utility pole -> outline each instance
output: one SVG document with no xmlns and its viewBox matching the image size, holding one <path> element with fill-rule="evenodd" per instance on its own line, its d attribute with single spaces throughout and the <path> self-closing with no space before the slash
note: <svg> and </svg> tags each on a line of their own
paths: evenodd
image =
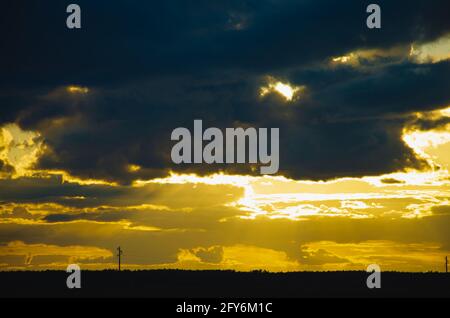
<svg viewBox="0 0 450 318">
<path fill-rule="evenodd" d="M 120 246 L 118 247 L 117 248 L 118 265 L 118 270 L 121 271 L 121 257 L 123 253 L 123 252 Z"/>
<path fill-rule="evenodd" d="M 448 258 L 446 255 L 445 260 L 446 273 L 448 273 Z"/>
</svg>

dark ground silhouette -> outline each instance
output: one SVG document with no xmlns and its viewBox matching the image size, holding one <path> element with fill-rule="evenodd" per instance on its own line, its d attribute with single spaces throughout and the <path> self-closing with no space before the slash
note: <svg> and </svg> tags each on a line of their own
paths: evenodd
<svg viewBox="0 0 450 318">
<path fill-rule="evenodd" d="M 450 298 L 450 274 L 440 273 L 410 273 L 382 272 L 381 277 L 381 289 L 367 289 L 366 280 L 369 274 L 365 272 L 307 272 L 285 273 L 215 271 L 150 270 L 146 271 L 81 271 L 81 278 L 82 288 L 69 290 L 66 286 L 66 280 L 69 274 L 63 271 L 27 272 L 0 272 L 0 298 L 21 297 L 128 297 L 161 298 L 176 297 L 180 298 L 213 297 L 263 297 L 278 298 L 317 297 L 441 297 Z"/>
</svg>

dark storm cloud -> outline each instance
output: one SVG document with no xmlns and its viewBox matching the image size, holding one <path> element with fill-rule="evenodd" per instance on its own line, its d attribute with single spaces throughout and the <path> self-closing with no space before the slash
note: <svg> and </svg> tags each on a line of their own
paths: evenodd
<svg viewBox="0 0 450 318">
<path fill-rule="evenodd" d="M 176 126 L 191 127 L 194 119 L 203 119 L 205 126 L 230 127 L 241 124 L 259 127 L 280 127 L 281 157 L 280 172 L 296 178 L 326 179 L 342 176 L 357 176 L 395 171 L 408 167 L 420 168 L 425 165 L 400 139 L 409 112 L 435 109 L 450 103 L 449 63 L 417 65 L 406 62 L 366 70 L 314 68 L 322 61 L 355 49 L 407 46 L 413 41 L 424 42 L 438 38 L 450 30 L 449 1 L 381 1 L 383 26 L 381 30 L 368 30 L 365 25 L 367 1 L 268 1 L 201 1 L 149 2 L 79 1 L 82 11 L 82 30 L 65 29 L 65 7 L 69 2 L 8 2 L 3 22 L 9 29 L 2 44 L 0 104 L 0 122 L 17 121 L 23 128 L 40 130 L 49 148 L 38 164 L 40 168 L 63 169 L 81 177 L 98 178 L 128 183 L 137 178 L 143 179 L 166 175 L 169 170 L 205 173 L 224 170 L 230 173 L 252 173 L 249 166 L 173 166 L 170 159 L 170 133 Z M 307 97 L 289 105 L 274 95 L 262 100 L 258 96 L 258 88 L 269 73 L 308 87 Z M 72 96 L 63 89 L 67 84 L 79 84 L 91 88 L 89 93 Z M 143 168 L 136 172 L 127 171 L 127 164 L 137 164 Z M 66 119 L 63 125 L 55 123 L 62 118 Z"/>
<path fill-rule="evenodd" d="M 439 118 L 433 117 L 433 115 L 432 114 L 428 116 L 426 114 L 421 117 L 422 118 L 417 118 L 412 121 L 411 120 L 410 126 L 413 127 L 418 130 L 423 130 L 423 131 L 435 129 L 438 130 L 445 130 L 447 125 L 450 124 L 450 117 L 443 117 Z"/>
<path fill-rule="evenodd" d="M 374 74 L 368 75 L 355 81 L 351 80 L 319 91 L 317 99 L 326 107 L 344 110 L 340 113 L 348 117 L 360 113 L 367 116 L 391 113 L 404 113 L 416 111 L 425 111 L 445 107 L 450 99 L 448 91 L 450 87 L 450 62 L 442 62 L 430 65 L 416 65 L 407 63 L 386 68 Z"/>
<path fill-rule="evenodd" d="M 227 167 L 210 165 L 194 166 L 174 166 L 169 157 L 171 148 L 170 133 L 176 127 L 192 127 L 194 119 L 202 118 L 205 126 L 230 127 L 245 124 L 260 127 L 281 127 L 281 172 L 296 178 L 324 179 L 342 176 L 356 176 L 400 170 L 406 167 L 420 168 L 426 166 L 404 143 L 401 138 L 405 124 L 410 122 L 409 112 L 429 110 L 447 105 L 450 99 L 447 95 L 450 72 L 441 71 L 448 69 L 448 63 L 426 66 L 411 64 L 389 67 L 362 79 L 336 83 L 312 92 L 304 99 L 287 106 L 280 98 L 272 97 L 262 101 L 258 96 L 258 87 L 250 80 L 239 80 L 232 77 L 221 79 L 213 78 L 209 83 L 194 81 L 177 85 L 171 81 L 146 82 L 117 91 L 98 92 L 101 97 L 92 97 L 96 100 L 78 109 L 84 118 L 82 127 L 76 122 L 74 127 L 68 125 L 55 129 L 42 128 L 48 144 L 53 151 L 44 155 L 40 162 L 40 168 L 66 169 L 77 175 L 129 182 L 135 178 L 147 178 L 165 175 L 169 169 L 186 172 L 215 172 L 218 168 L 231 172 L 251 173 L 250 168 L 244 165 Z M 127 172 L 127 164 L 136 164 L 142 166 L 143 170 L 133 173 Z M 398 73 L 398 78 L 405 78 L 400 84 L 396 82 L 392 73 Z M 391 87 L 399 88 L 397 94 Z"/>
<path fill-rule="evenodd" d="M 66 81 L 100 85 L 111 80 L 121 82 L 129 78 L 160 76 L 164 74 L 202 72 L 206 69 L 252 69 L 265 72 L 307 63 L 358 47 L 388 47 L 395 44 L 436 38 L 450 29 L 448 0 L 427 1 L 421 0 L 409 1 L 407 5 L 399 1 L 377 1 L 383 7 L 383 29 L 374 31 L 368 30 L 365 25 L 367 1 L 275 1 L 271 0 L 223 1 L 168 1 L 154 2 L 128 1 L 126 5 L 119 1 L 89 1 L 79 0 L 79 4 L 83 11 L 82 30 L 72 31 L 65 28 L 65 8 L 71 1 L 8 1 L 2 13 L 6 41 L 2 50 L 5 57 L 0 63 L 7 72 L 3 74 L 5 82 L 34 83 L 38 79 L 46 83 L 58 84 Z M 234 30 L 232 25 L 241 22 L 243 26 L 241 30 Z"/>
</svg>

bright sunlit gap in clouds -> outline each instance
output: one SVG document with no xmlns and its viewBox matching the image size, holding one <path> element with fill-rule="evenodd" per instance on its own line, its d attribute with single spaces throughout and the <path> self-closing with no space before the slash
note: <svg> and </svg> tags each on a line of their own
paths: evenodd
<svg viewBox="0 0 450 318">
<path fill-rule="evenodd" d="M 450 59 L 450 33 L 432 42 L 417 44 L 411 44 L 410 53 L 410 58 L 414 61 L 420 64 L 427 63 L 437 63 L 445 60 Z"/>
<path fill-rule="evenodd" d="M 32 131 L 24 131 L 16 124 L 8 124 L 0 128 L 0 160 L 14 168 L 12 175 L 18 177 L 28 175 L 29 170 L 36 162 L 44 148 L 43 142 L 38 132 Z"/>
<path fill-rule="evenodd" d="M 438 129 L 426 130 L 420 130 L 414 127 L 405 127 L 403 134 L 403 140 L 417 155 L 426 160 L 433 169 L 440 168 L 450 169 L 450 165 L 448 165 L 448 156 L 449 158 L 448 149 L 444 146 L 450 143 L 450 124 L 446 124 Z M 418 119 L 427 118 L 437 120 L 450 117 L 450 107 L 425 113 L 419 113 L 415 114 Z"/>
<path fill-rule="evenodd" d="M 414 126 L 408 126 L 404 128 L 402 138 L 406 145 L 411 148 L 418 157 L 424 160 L 428 163 L 429 169 L 424 171 L 419 171 L 412 169 L 408 169 L 403 172 L 397 172 L 375 177 L 367 177 L 363 179 L 377 186 L 382 186 L 382 180 L 389 179 L 398 181 L 397 186 L 406 185 L 414 185 L 418 186 L 425 185 L 443 186 L 448 184 L 450 165 L 450 123 L 442 127 L 429 130 L 420 130 Z M 450 107 L 425 113 L 416 113 L 416 118 L 420 119 L 425 118 L 436 120 L 446 117 L 450 117 Z"/>
<path fill-rule="evenodd" d="M 388 212 L 403 218 L 418 218 L 430 215 L 433 206 L 445 204 L 437 195 L 444 197 L 448 192 L 450 129 L 444 128 L 422 131 L 413 126 L 407 126 L 404 131 L 403 139 L 407 145 L 413 149 L 417 156 L 428 161 L 432 170 L 426 171 L 410 170 L 369 177 L 343 178 L 326 181 L 293 180 L 282 176 L 259 176 L 229 175 L 225 173 L 217 173 L 204 176 L 172 172 L 168 177 L 145 180 L 135 180 L 130 187 L 141 188 L 152 184 L 169 185 L 186 185 L 187 189 L 201 184 L 211 186 L 211 192 L 216 186 L 229 185 L 243 189 L 242 195 L 224 205 L 244 212 L 233 217 L 250 221 L 262 218 L 277 220 L 303 221 L 309 218 L 344 217 L 354 219 L 372 218 L 387 208 L 377 202 L 381 200 L 424 200 L 421 204 L 413 203 L 396 212 Z M 24 131 L 17 125 L 2 126 L 2 140 L 3 148 L 0 159 L 14 167 L 16 171 L 15 177 L 25 176 L 38 178 L 47 175 L 61 175 L 63 182 L 70 182 L 82 185 L 100 184 L 112 187 L 121 186 L 117 184 L 101 180 L 77 178 L 64 171 L 48 170 L 36 170 L 33 166 L 42 152 L 42 141 L 38 132 Z M 417 118 L 430 118 L 437 119 L 450 116 L 450 107 L 425 113 L 416 113 Z M 131 230 L 154 231 L 154 228 L 125 224 L 125 228 Z M 129 173 L 138 174 L 142 167 L 130 163 L 126 168 Z M 229 216 L 220 221 L 227 222 Z M 200 196 L 197 200 L 205 200 Z M 434 187 L 427 189 L 422 187 Z"/>
<path fill-rule="evenodd" d="M 382 180 L 396 180 L 396 186 L 407 186 L 409 185 L 422 186 L 426 185 L 431 186 L 444 186 L 448 185 L 450 165 L 450 123 L 439 128 L 428 130 L 421 130 L 414 126 L 408 126 L 404 128 L 402 138 L 406 145 L 411 148 L 418 157 L 424 160 L 428 163 L 429 169 L 424 171 L 419 171 L 412 169 L 408 169 L 402 172 L 397 172 L 375 177 L 364 177 L 365 180 L 377 186 L 383 186 Z M 426 118 L 436 120 L 446 117 L 450 117 L 450 107 L 425 113 L 415 113 L 417 119 Z"/>
<path fill-rule="evenodd" d="M 288 102 L 292 101 L 298 98 L 301 92 L 305 90 L 306 86 L 295 86 L 289 83 L 282 82 L 278 80 L 273 77 L 269 76 L 267 85 L 260 88 L 260 96 L 263 97 L 271 93 L 276 93 L 280 95 Z"/>
<path fill-rule="evenodd" d="M 39 177 L 59 175 L 63 182 L 70 182 L 77 183 L 81 185 L 98 184 L 109 185 L 113 186 L 118 184 L 116 183 L 98 179 L 82 178 L 70 175 L 68 172 L 61 170 L 38 170 L 35 166 L 39 159 L 48 148 L 39 132 L 30 130 L 24 130 L 16 124 L 6 124 L 0 128 L 0 161 L 13 168 L 7 177 L 17 178 L 24 177 Z M 0 172 L 0 177 L 2 176 Z"/>
<path fill-rule="evenodd" d="M 344 55 L 331 57 L 329 60 L 331 66 L 336 66 L 343 65 L 355 67 L 359 67 L 364 66 L 365 62 L 373 62 L 378 60 L 378 65 L 392 61 L 403 62 L 407 60 L 413 63 L 419 64 L 436 63 L 450 59 L 450 34 L 447 34 L 433 41 L 424 43 L 412 43 L 408 46 L 402 45 L 394 46 L 390 48 L 380 49 L 361 49 L 350 52 L 346 52 Z"/>
<path fill-rule="evenodd" d="M 385 60 L 392 58 L 398 58 L 403 57 L 408 54 L 407 48 L 400 46 L 395 46 L 388 49 L 361 49 L 345 53 L 344 55 L 338 56 L 334 56 L 329 59 L 330 66 L 334 66 L 332 67 L 343 65 L 354 67 L 361 67 L 368 64 L 372 63 L 378 60 L 381 64 Z"/>
<path fill-rule="evenodd" d="M 358 59 L 358 57 L 356 53 L 352 52 L 347 55 L 332 58 L 333 63 L 340 63 L 344 64 L 349 63 Z"/>
<path fill-rule="evenodd" d="M 69 93 L 74 94 L 85 94 L 89 93 L 89 88 L 76 85 L 71 85 L 66 88 Z"/>
</svg>

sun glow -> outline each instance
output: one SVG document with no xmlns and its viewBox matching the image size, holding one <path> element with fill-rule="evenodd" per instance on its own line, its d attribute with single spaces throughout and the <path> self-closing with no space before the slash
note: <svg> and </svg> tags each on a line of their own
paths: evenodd
<svg viewBox="0 0 450 318">
<path fill-rule="evenodd" d="M 354 53 L 353 52 L 347 55 L 336 57 L 332 58 L 332 61 L 335 63 L 348 64 L 346 63 L 354 62 L 357 60 L 358 56 Z"/>
<path fill-rule="evenodd" d="M 294 86 L 289 83 L 284 83 L 279 81 L 272 77 L 269 76 L 267 85 L 260 88 L 260 96 L 263 97 L 271 93 L 275 92 L 284 97 L 287 102 L 292 101 L 299 97 L 299 93 L 301 93 L 305 88 L 305 86 Z"/>
<path fill-rule="evenodd" d="M 228 175 L 223 173 L 219 173 L 213 174 L 206 176 L 199 176 L 195 174 L 180 174 L 173 172 L 171 172 L 168 177 L 162 178 L 157 178 L 149 180 L 139 180 L 135 181 L 134 185 L 141 186 L 149 183 L 170 184 L 181 184 L 190 183 L 194 184 L 198 183 L 212 185 L 222 185 L 224 184 L 240 186 L 244 187 L 249 184 L 249 180 L 255 177 L 251 177 L 240 175 Z"/>
<path fill-rule="evenodd" d="M 364 62 L 373 62 L 377 60 L 381 63 L 384 63 L 383 60 L 401 57 L 408 53 L 407 49 L 400 47 L 394 47 L 389 49 L 363 49 L 349 52 L 344 55 L 331 57 L 329 61 L 332 66 L 345 65 L 356 67 L 360 67 L 367 63 Z"/>
<path fill-rule="evenodd" d="M 71 85 L 67 87 L 67 91 L 72 94 L 87 94 L 89 92 L 89 88 L 75 85 Z"/>
<path fill-rule="evenodd" d="M 443 168 L 442 163 L 448 163 L 448 156 L 449 158 L 448 148 L 450 145 L 450 124 L 447 124 L 436 129 L 424 131 L 413 126 L 405 128 L 403 132 L 403 140 L 417 155 L 426 160 L 433 169 L 438 168 Z M 438 120 L 450 117 L 450 107 L 425 113 L 417 113 L 416 116 L 419 119 L 425 118 L 426 119 Z M 450 165 L 447 164 L 445 168 L 450 169 Z"/>
<path fill-rule="evenodd" d="M 22 130 L 17 124 L 8 124 L 0 128 L 0 159 L 14 168 L 12 175 L 16 177 L 29 175 L 31 169 L 38 159 L 44 148 L 43 142 L 39 133 L 34 131 L 28 131 Z"/>
<path fill-rule="evenodd" d="M 137 172 L 141 170 L 141 167 L 138 165 L 132 164 L 130 164 L 126 166 L 126 170 L 131 173 Z"/>
<path fill-rule="evenodd" d="M 435 148 L 439 146 L 450 142 L 450 131 L 412 131 L 404 134 L 403 139 L 408 146 L 412 148 L 415 152 L 425 159 L 433 160 L 432 158 L 426 151 L 427 148 Z"/>
<path fill-rule="evenodd" d="M 410 52 L 409 54 L 410 58 L 417 63 L 421 64 L 428 63 L 437 63 L 441 61 L 446 60 L 450 58 L 450 33 L 445 36 L 440 38 L 435 41 L 427 43 L 419 44 L 411 44 Z"/>
</svg>

